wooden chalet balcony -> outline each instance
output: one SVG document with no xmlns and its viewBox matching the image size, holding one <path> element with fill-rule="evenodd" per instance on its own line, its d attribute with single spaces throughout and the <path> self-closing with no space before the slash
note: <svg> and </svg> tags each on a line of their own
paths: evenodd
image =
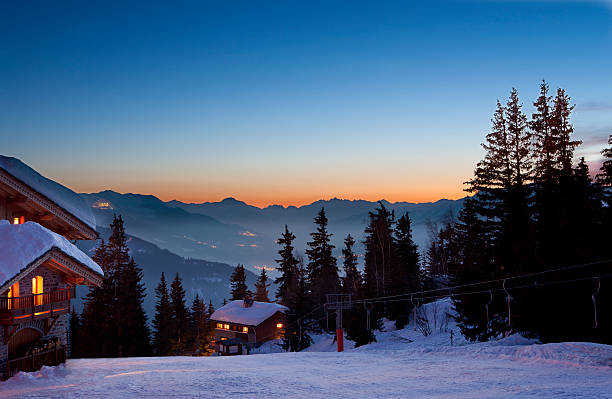
<svg viewBox="0 0 612 399">
<path fill-rule="evenodd" d="M 66 347 L 58 344 L 53 344 L 43 350 L 32 351 L 25 356 L 14 359 L 9 359 L 6 365 L 6 368 L 3 373 L 0 373 L 1 380 L 5 380 L 17 374 L 19 371 L 30 372 L 36 371 L 42 368 L 42 366 L 56 366 L 66 361 Z"/>
<path fill-rule="evenodd" d="M 75 288 L 71 287 L 64 289 L 58 289 L 39 294 L 16 297 L 0 297 L 0 325 L 13 325 L 32 320 L 41 319 L 57 316 L 70 312 L 70 299 L 75 297 Z"/>
</svg>

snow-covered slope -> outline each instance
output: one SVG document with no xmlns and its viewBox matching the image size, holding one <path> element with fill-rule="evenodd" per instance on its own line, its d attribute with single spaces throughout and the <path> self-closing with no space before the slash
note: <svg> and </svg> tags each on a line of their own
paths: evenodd
<svg viewBox="0 0 612 399">
<path fill-rule="evenodd" d="M 4 170 L 36 191 L 54 202 L 90 227 L 95 230 L 96 226 L 96 221 L 91 209 L 80 196 L 68 188 L 58 183 L 43 176 L 18 159 L 16 158 L 0 155 L 0 168 Z"/>
<path fill-rule="evenodd" d="M 27 222 L 23 224 L 13 225 L 5 220 L 0 220 L 0 243 L 2 243 L 2 249 L 0 252 L 0 286 L 15 276 L 37 259 L 53 248 L 56 248 L 84 265 L 100 275 L 104 275 L 102 269 L 90 258 L 73 244 L 63 237 L 45 228 L 34 222 Z"/>
<path fill-rule="evenodd" d="M 336 353 L 331 337 L 317 336 L 310 352 L 261 354 L 230 357 L 184 357 L 69 360 L 64 367 L 46 368 L 36 373 L 22 373 L 0 385 L 0 398 L 59 397 L 83 398 L 102 397 L 260 398 L 435 398 L 440 399 L 497 398 L 612 398 L 612 346 L 587 343 L 567 343 L 540 345 L 515 335 L 495 342 L 472 344 L 465 341 L 455 332 L 452 347 L 450 343 L 450 331 L 457 327 L 443 314 L 450 309 L 450 299 L 423 306 L 423 314 L 431 321 L 432 333 L 426 336 L 412 325 L 400 330 L 393 330 L 392 324 L 386 323 L 387 331 L 377 334 L 378 342 L 353 349 L 348 342 L 344 353 Z M 268 342 L 260 350 L 279 351 L 274 342 Z M 433 315 L 437 316 L 434 329 Z"/>
</svg>

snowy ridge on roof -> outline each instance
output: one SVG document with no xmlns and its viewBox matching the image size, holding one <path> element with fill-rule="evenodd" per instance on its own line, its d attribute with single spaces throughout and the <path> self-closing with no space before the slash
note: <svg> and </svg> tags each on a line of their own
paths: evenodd
<svg viewBox="0 0 612 399">
<path fill-rule="evenodd" d="M 0 286 L 17 275 L 30 264 L 50 250 L 55 248 L 69 256 L 100 275 L 104 275 L 100 266 L 74 245 L 65 238 L 53 232 L 34 222 L 28 222 L 18 225 L 13 225 L 5 220 L 0 220 Z"/>
<path fill-rule="evenodd" d="M 252 307 L 244 308 L 242 300 L 234 300 L 215 311 L 211 317 L 212 320 L 218 321 L 229 322 L 252 326 L 257 326 L 279 311 L 284 312 L 288 309 L 280 304 L 254 301 Z"/>
<path fill-rule="evenodd" d="M 96 221 L 91 209 L 80 196 L 68 188 L 58 183 L 43 176 L 18 159 L 16 158 L 0 155 L 0 168 L 4 170 L 36 191 L 45 196 L 57 204 L 62 208 L 90 227 L 95 230 L 96 226 Z"/>
</svg>

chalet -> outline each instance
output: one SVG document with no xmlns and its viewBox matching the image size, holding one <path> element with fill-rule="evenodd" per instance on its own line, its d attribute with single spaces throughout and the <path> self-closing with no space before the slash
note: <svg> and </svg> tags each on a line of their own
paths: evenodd
<svg viewBox="0 0 612 399">
<path fill-rule="evenodd" d="M 43 365 L 57 365 L 65 361 L 67 348 L 67 319 L 70 308 L 70 301 L 75 295 L 75 285 L 101 286 L 104 272 L 96 263 L 68 240 L 96 240 L 95 220 L 91 210 L 77 194 L 65 187 L 44 177 L 17 159 L 0 156 L 0 375 L 4 380 L 19 371 L 35 371 Z"/>
<path fill-rule="evenodd" d="M 211 317 L 215 325 L 215 350 L 222 355 L 239 355 L 249 348 L 259 345 L 266 341 L 283 337 L 286 307 L 275 303 L 260 302 L 248 300 L 235 300 L 216 310 Z"/>
</svg>

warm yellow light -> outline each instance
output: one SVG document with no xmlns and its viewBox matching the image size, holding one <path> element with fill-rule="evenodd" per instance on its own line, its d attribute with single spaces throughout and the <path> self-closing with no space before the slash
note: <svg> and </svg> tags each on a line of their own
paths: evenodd
<svg viewBox="0 0 612 399">
<path fill-rule="evenodd" d="M 283 328 L 283 324 L 282 323 L 278 323 L 277 322 L 276 327 L 279 329 Z"/>
<path fill-rule="evenodd" d="M 37 276 L 33 278 L 32 279 L 32 294 L 35 295 L 34 299 L 35 305 L 42 305 L 43 303 L 43 295 L 39 295 L 43 293 L 43 277 L 41 276 Z"/>
<path fill-rule="evenodd" d="M 223 324 L 221 323 L 217 323 L 217 328 L 222 329 L 223 328 Z"/>
<path fill-rule="evenodd" d="M 19 282 L 15 282 L 9 289 L 8 294 L 9 301 L 8 302 L 8 309 L 11 309 L 12 307 L 12 302 L 11 298 L 15 298 L 19 297 Z"/>
<path fill-rule="evenodd" d="M 224 329 L 229 330 L 230 328 L 229 324 L 224 324 L 223 327 Z"/>
<path fill-rule="evenodd" d="M 248 327 L 243 327 L 242 330 L 244 333 L 248 333 Z"/>
</svg>

